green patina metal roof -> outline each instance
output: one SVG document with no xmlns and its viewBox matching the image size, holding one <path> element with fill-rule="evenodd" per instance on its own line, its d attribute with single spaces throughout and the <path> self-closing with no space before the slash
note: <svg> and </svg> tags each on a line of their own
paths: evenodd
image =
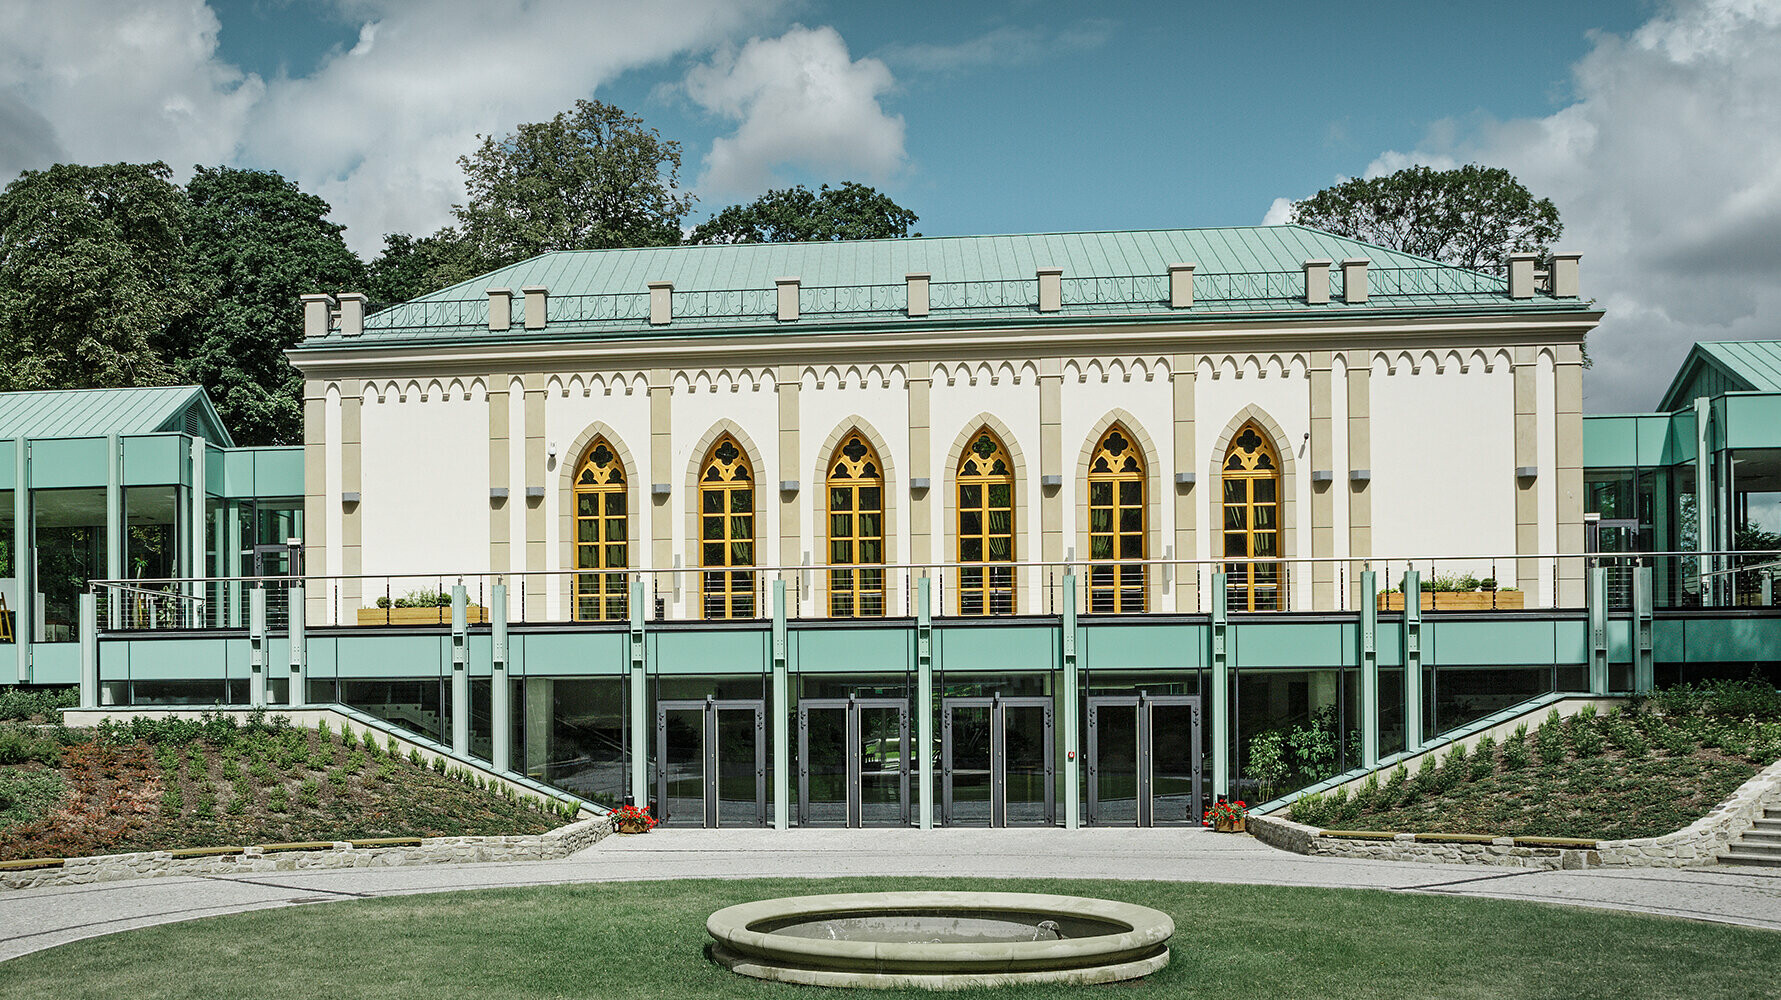
<svg viewBox="0 0 1781 1000">
<path fill-rule="evenodd" d="M 552 252 L 371 314 L 359 339 L 330 337 L 304 345 L 313 348 L 488 336 L 488 288 L 513 289 L 512 326 L 500 339 L 650 333 L 648 284 L 665 280 L 674 286 L 673 322 L 655 332 L 676 334 L 775 326 L 776 279 L 795 276 L 800 282 L 800 326 L 907 321 L 906 274 L 925 272 L 931 276 L 931 321 L 961 323 L 1015 319 L 1070 322 L 1087 317 L 1191 317 L 1205 315 L 1459 309 L 1584 311 L 1589 302 L 1545 296 L 1510 300 L 1505 278 L 1451 266 L 1298 225 L 1256 227 L 923 238 L 862 241 L 701 246 Z M 1168 267 L 1176 263 L 1195 264 L 1194 306 L 1185 310 L 1169 309 Z M 1341 263 L 1346 258 L 1369 258 L 1369 295 L 1366 303 L 1345 303 Z M 1331 303 L 1313 305 L 1305 302 L 1304 263 L 1312 259 L 1330 259 Z M 541 285 L 549 290 L 549 322 L 545 330 L 524 331 L 522 288 Z M 1057 266 L 1063 273 L 1061 310 L 1038 314 L 1036 270 Z"/>
<path fill-rule="evenodd" d="M 0 393 L 0 439 L 21 437 L 43 439 L 177 432 L 191 434 L 230 448 L 234 442 L 200 386 L 161 387 L 12 392 Z"/>
<path fill-rule="evenodd" d="M 1725 391 L 1750 391 L 1781 392 L 1781 339 L 1695 343 L 1664 396 L 1658 409 L 1667 411 L 1688 405 L 1696 395 L 1716 395 Z"/>
</svg>

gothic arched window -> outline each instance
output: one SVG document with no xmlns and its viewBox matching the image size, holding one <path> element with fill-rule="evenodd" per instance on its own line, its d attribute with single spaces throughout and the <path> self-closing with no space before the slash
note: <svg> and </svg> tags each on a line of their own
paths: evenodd
<svg viewBox="0 0 1781 1000">
<path fill-rule="evenodd" d="M 1281 473 L 1278 453 L 1260 429 L 1252 422 L 1245 424 L 1233 438 L 1223 462 L 1222 531 L 1224 556 L 1251 559 L 1277 559 L 1281 557 L 1280 500 Z M 1246 562 L 1226 564 L 1228 605 L 1229 610 L 1280 610 L 1282 566 L 1278 563 Z"/>
<path fill-rule="evenodd" d="M 1014 477 L 1011 459 L 999 438 L 986 427 L 974 434 L 961 459 L 957 472 L 957 527 L 958 561 L 962 563 L 1009 563 L 1007 567 L 987 566 L 961 568 L 958 590 L 958 611 L 962 615 L 1013 614 L 1015 607 L 1014 535 L 1016 522 L 1013 500 Z"/>
<path fill-rule="evenodd" d="M 1094 613 L 1143 612 L 1146 608 L 1145 578 L 1147 569 L 1140 561 L 1127 565 L 1113 565 L 1104 560 L 1143 560 L 1147 554 L 1146 476 L 1142 456 L 1127 430 L 1117 423 L 1105 433 L 1096 448 L 1088 471 L 1089 557 L 1089 610 Z"/>
<path fill-rule="evenodd" d="M 755 519 L 753 470 L 747 455 L 733 437 L 725 433 L 707 452 L 702 464 L 699 485 L 699 512 L 702 574 L 702 615 L 707 618 L 751 618 L 757 616 L 756 573 L 751 569 L 734 568 L 755 566 Z"/>
</svg>

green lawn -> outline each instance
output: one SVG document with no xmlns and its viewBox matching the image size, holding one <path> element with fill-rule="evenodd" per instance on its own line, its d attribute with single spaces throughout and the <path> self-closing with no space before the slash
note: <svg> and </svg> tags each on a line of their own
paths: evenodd
<svg viewBox="0 0 1781 1000">
<path fill-rule="evenodd" d="M 764 983 L 730 974 L 705 958 L 704 917 L 724 905 L 773 896 L 818 892 L 948 888 L 1104 895 L 1163 909 L 1177 921 L 1171 966 L 1146 980 L 1114 987 L 999 989 L 995 997 L 1192 996 L 1359 998 L 1668 998 L 1749 997 L 1771 988 L 1781 955 L 1781 933 L 1539 904 L 1351 890 L 1075 880 L 943 880 L 906 879 L 700 880 L 527 888 L 332 903 L 174 924 L 80 942 L 0 964 L 0 997 L 227 998 L 493 997 L 498 998 L 840 997 L 811 988 Z"/>
</svg>

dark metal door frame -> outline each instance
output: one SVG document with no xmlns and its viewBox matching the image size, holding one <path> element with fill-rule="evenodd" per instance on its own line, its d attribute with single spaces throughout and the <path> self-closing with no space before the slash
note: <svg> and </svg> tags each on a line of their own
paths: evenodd
<svg viewBox="0 0 1781 1000">
<path fill-rule="evenodd" d="M 1048 696 L 1003 697 L 999 693 L 985 697 L 943 697 L 942 702 L 942 825 L 950 825 L 953 817 L 953 709 L 958 708 L 990 708 L 990 826 L 997 829 L 1009 826 L 1007 795 L 1006 728 L 1006 712 L 1008 708 L 1038 707 L 1043 709 L 1045 780 L 1045 804 L 1043 825 L 1056 825 L 1055 752 L 1054 700 Z"/>
<path fill-rule="evenodd" d="M 1151 696 L 1143 690 L 1134 696 L 1092 696 L 1087 699 L 1087 820 L 1089 825 L 1099 825 L 1099 710 L 1103 708 L 1127 708 L 1136 712 L 1136 781 L 1137 827 L 1155 827 L 1155 809 L 1154 738 L 1152 708 L 1159 705 L 1185 705 L 1191 707 L 1192 791 L 1191 818 L 1195 823 L 1201 819 L 1202 770 L 1200 697 L 1175 695 Z"/>
<path fill-rule="evenodd" d="M 845 768 L 845 825 L 849 828 L 864 827 L 863 773 L 861 709 L 894 709 L 898 712 L 900 745 L 899 762 L 900 822 L 907 826 L 911 819 L 910 786 L 910 745 L 909 700 L 905 698 L 849 698 L 843 699 L 800 699 L 798 711 L 799 749 L 798 788 L 798 820 L 800 826 L 809 825 L 809 711 L 840 710 L 844 712 Z"/>
<path fill-rule="evenodd" d="M 667 754 L 667 713 L 671 711 L 702 711 L 702 747 L 703 827 L 712 828 L 720 826 L 719 801 L 718 713 L 724 711 L 753 711 L 755 739 L 756 825 L 766 826 L 766 771 L 765 702 L 761 699 L 719 699 L 709 696 L 702 700 L 663 700 L 657 702 L 657 762 L 656 787 L 658 808 L 665 810 L 668 801 Z"/>
</svg>

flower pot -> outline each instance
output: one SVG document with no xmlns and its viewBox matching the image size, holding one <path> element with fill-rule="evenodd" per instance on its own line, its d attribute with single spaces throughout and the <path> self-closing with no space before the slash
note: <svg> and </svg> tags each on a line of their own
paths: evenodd
<svg viewBox="0 0 1781 1000">
<path fill-rule="evenodd" d="M 1233 820 L 1219 820 L 1215 822 L 1215 832 L 1240 833 L 1246 832 L 1246 817 L 1239 817 Z"/>
<path fill-rule="evenodd" d="M 649 831 L 649 824 L 642 820 L 621 820 L 617 825 L 617 831 L 622 834 L 643 834 Z"/>
</svg>

